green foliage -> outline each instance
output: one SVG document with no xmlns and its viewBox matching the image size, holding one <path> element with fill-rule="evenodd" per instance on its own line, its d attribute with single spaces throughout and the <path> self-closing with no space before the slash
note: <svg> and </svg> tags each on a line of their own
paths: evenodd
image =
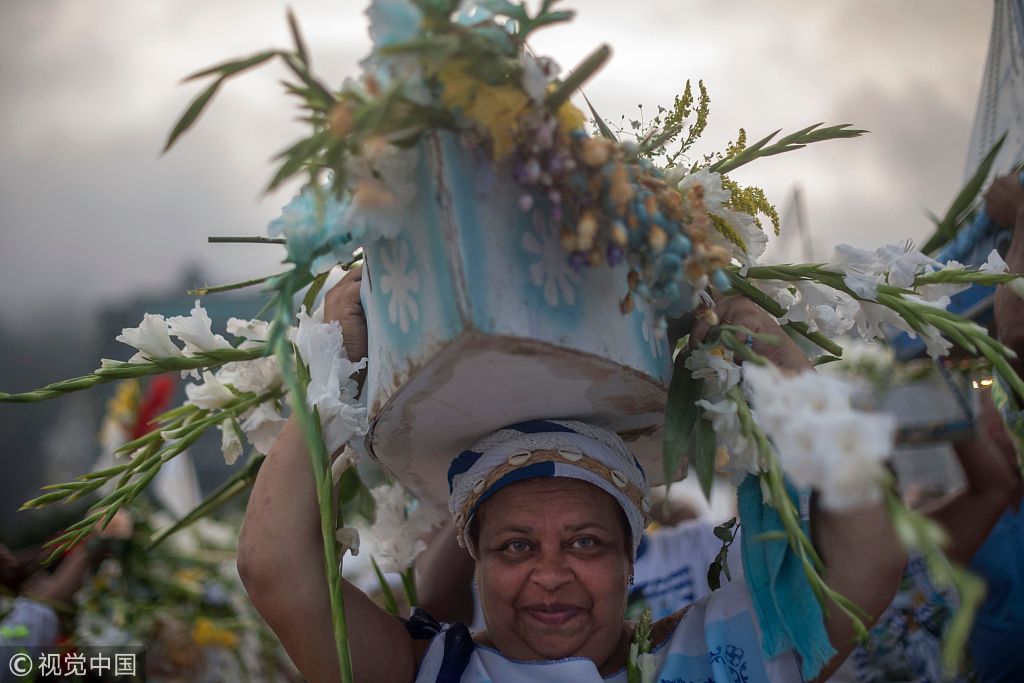
<svg viewBox="0 0 1024 683">
<path fill-rule="evenodd" d="M 817 123 L 786 136 L 770 144 L 780 130 L 774 132 L 751 145 L 737 151 L 735 147 L 736 143 L 731 143 L 724 157 L 710 166 L 711 171 L 726 174 L 758 158 L 779 154 L 800 149 L 809 144 L 834 139 L 857 137 L 868 131 L 850 128 L 850 124 L 842 124 L 821 128 L 823 124 Z"/>
<path fill-rule="evenodd" d="M 667 486 L 680 476 L 685 474 L 686 454 L 699 412 L 695 407 L 694 403 L 701 398 L 703 381 L 692 377 L 691 372 L 684 366 L 688 353 L 680 352 L 676 357 L 666 405 L 662 462 L 665 482 Z M 680 467 L 685 468 L 680 473 Z"/>
<path fill-rule="evenodd" d="M 925 253 L 932 253 L 951 240 L 959 229 L 973 214 L 975 204 L 984 182 L 991 170 L 993 164 L 1007 136 L 1003 134 L 982 160 L 972 176 L 959 192 L 941 219 L 933 218 L 936 225 L 936 230 L 925 242 L 921 249 Z"/>
<path fill-rule="evenodd" d="M 722 542 L 722 546 L 708 570 L 707 575 L 708 586 L 712 590 L 718 590 L 721 586 L 721 575 L 724 573 L 728 581 L 732 580 L 731 573 L 728 562 L 728 551 L 735 539 L 735 535 L 740 526 L 737 522 L 737 518 L 734 517 L 724 523 L 714 528 L 714 535 Z"/>
</svg>

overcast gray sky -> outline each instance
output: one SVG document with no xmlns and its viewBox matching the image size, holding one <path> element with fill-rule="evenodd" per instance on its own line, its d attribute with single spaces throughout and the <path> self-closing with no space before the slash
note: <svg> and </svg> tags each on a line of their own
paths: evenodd
<svg viewBox="0 0 1024 683">
<path fill-rule="evenodd" d="M 0 5 L 0 267 L 0 324 L 30 324 L 36 316 L 71 311 L 87 317 L 97 305 L 173 285 L 184 265 L 200 264 L 213 284 L 275 272 L 281 252 L 274 246 L 206 245 L 208 234 L 260 235 L 294 188 L 268 198 L 259 194 L 269 175 L 268 159 L 300 133 L 276 82 L 284 74 L 276 67 L 248 75 L 226 88 L 196 129 L 165 157 L 159 155 L 166 134 L 197 88 L 176 84 L 183 75 L 221 60 L 287 42 L 284 2 L 145 0 L 8 0 Z M 992 3 L 945 0 L 717 1 L 707 0 L 577 0 L 578 21 L 537 35 L 533 48 L 571 67 L 602 41 L 615 49 L 611 62 L 586 88 L 594 104 L 609 119 L 671 101 L 687 79 L 705 79 L 712 95 L 712 122 L 700 151 L 718 150 L 743 125 L 753 140 L 778 127 L 790 132 L 813 122 L 851 123 L 873 132 L 860 140 L 834 142 L 759 162 L 737 179 L 762 186 L 783 211 L 794 183 L 802 184 L 819 257 L 840 241 L 869 246 L 929 232 L 921 209 L 942 210 L 959 187 L 990 28 Z M 317 65 L 326 81 L 338 85 L 368 50 L 362 1 L 292 0 Z"/>
</svg>

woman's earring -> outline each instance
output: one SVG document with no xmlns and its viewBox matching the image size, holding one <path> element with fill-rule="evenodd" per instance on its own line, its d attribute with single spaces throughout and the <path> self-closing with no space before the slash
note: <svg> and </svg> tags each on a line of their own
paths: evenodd
<svg viewBox="0 0 1024 683">
<path fill-rule="evenodd" d="M 632 586 L 634 583 L 634 576 L 632 575 L 631 574 L 628 578 L 628 585 Z"/>
</svg>

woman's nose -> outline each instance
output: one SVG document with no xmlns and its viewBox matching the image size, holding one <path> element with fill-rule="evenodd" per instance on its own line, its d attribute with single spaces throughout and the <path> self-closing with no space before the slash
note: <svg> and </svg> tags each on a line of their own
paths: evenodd
<svg viewBox="0 0 1024 683">
<path fill-rule="evenodd" d="M 572 580 L 573 574 L 569 566 L 568 559 L 558 549 L 549 551 L 542 551 L 531 575 L 531 579 L 539 586 L 549 591 L 553 591 Z"/>
</svg>

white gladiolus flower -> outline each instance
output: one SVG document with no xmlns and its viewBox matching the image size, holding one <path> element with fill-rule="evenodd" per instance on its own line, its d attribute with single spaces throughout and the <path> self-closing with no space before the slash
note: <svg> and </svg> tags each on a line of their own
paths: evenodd
<svg viewBox="0 0 1024 683">
<path fill-rule="evenodd" d="M 138 352 L 127 362 L 136 363 L 145 362 L 151 359 L 170 358 L 183 358 L 182 350 L 171 340 L 167 323 L 162 315 L 146 313 L 138 328 L 123 328 L 121 335 L 117 336 L 115 340 L 136 348 Z"/>
<path fill-rule="evenodd" d="M 837 420 L 834 428 L 829 430 L 835 440 L 842 457 L 835 458 L 831 465 L 824 473 L 825 479 L 822 485 L 822 505 L 830 509 L 839 510 L 880 501 L 882 496 L 881 486 L 885 477 L 884 460 L 891 454 L 896 425 L 892 416 L 855 413 L 857 417 Z"/>
<path fill-rule="evenodd" d="M 358 463 L 362 456 L 350 446 L 346 445 L 344 449 L 333 462 L 331 466 L 332 478 L 333 485 L 337 485 L 343 473 L 351 467 Z"/>
<path fill-rule="evenodd" d="M 892 416 L 866 413 L 852 409 L 849 402 L 855 388 L 836 377 L 807 372 L 788 377 L 773 366 L 763 367 L 749 364 L 744 367 L 744 383 L 749 392 L 755 419 L 772 441 L 785 472 L 797 486 L 814 488 L 822 493 L 822 506 L 831 509 L 843 509 L 880 500 L 884 471 L 882 463 L 892 451 L 896 425 Z"/>
<path fill-rule="evenodd" d="M 844 283 L 860 297 L 871 300 L 875 299 L 877 295 L 877 286 L 881 279 L 881 275 L 877 272 L 875 254 L 866 250 L 860 249 L 844 244 L 835 246 L 832 259 L 826 264 L 825 269 L 834 272 L 842 273 L 844 277 Z"/>
<path fill-rule="evenodd" d="M 656 655 L 649 653 L 641 653 L 638 657 L 637 663 L 640 674 L 640 683 L 654 683 L 658 677 L 658 668 L 659 662 Z"/>
<path fill-rule="evenodd" d="M 946 356 L 952 348 L 953 344 L 943 337 L 939 331 L 932 326 L 927 326 L 920 334 L 921 339 L 925 342 L 927 353 L 934 359 Z"/>
<path fill-rule="evenodd" d="M 309 367 L 310 379 L 306 397 L 308 406 L 318 408 L 325 444 L 329 452 L 334 452 L 353 438 L 364 435 L 368 429 L 366 406 L 357 403 L 358 386 L 351 376 L 366 365 L 366 359 L 354 364 L 345 355 L 340 327 L 337 322 L 326 324 L 315 319 L 320 315 L 308 316 L 303 309 L 299 314 L 299 324 L 293 339 L 305 364 Z"/>
<path fill-rule="evenodd" d="M 749 282 L 766 294 L 782 307 L 788 309 L 793 306 L 797 299 L 797 295 L 794 291 L 792 283 L 780 280 L 760 279 L 753 279 Z"/>
<path fill-rule="evenodd" d="M 737 404 L 729 398 L 714 402 L 702 398 L 694 403 L 703 409 L 703 418 L 711 421 L 718 445 L 726 450 L 729 460 L 721 470 L 728 474 L 731 482 L 735 485 L 739 484 L 747 473 L 756 473 L 761 471 L 762 465 L 756 444 L 743 434 L 737 413 Z"/>
<path fill-rule="evenodd" d="M 877 298 L 877 285 L 883 281 L 892 286 L 907 289 L 912 288 L 917 275 L 941 268 L 943 264 L 917 250 L 911 249 L 909 245 L 886 245 L 872 252 L 847 245 L 836 245 L 832 260 L 825 266 L 826 270 L 843 274 L 845 284 L 860 297 L 870 300 Z"/>
<path fill-rule="evenodd" d="M 677 185 L 678 190 L 683 194 L 699 183 L 703 188 L 703 200 L 706 210 L 713 213 L 720 213 L 731 198 L 731 192 L 723 188 L 721 177 L 720 173 L 712 172 L 705 167 L 680 179 Z M 675 167 L 666 173 L 666 183 L 672 183 L 676 176 L 680 175 L 681 167 Z"/>
<path fill-rule="evenodd" d="M 1000 255 L 997 250 L 993 249 L 990 253 L 985 264 L 984 264 L 978 269 L 982 272 L 997 274 L 1007 273 L 1010 269 L 1005 261 Z"/>
<path fill-rule="evenodd" d="M 343 555 L 345 551 L 349 551 L 353 557 L 358 556 L 360 548 L 360 538 L 358 530 L 353 527 L 343 527 L 336 530 L 336 539 L 340 546 L 341 552 L 338 554 Z"/>
<path fill-rule="evenodd" d="M 212 332 L 212 321 L 198 299 L 188 316 L 176 316 L 168 319 L 167 324 L 171 334 L 185 342 L 184 356 L 191 356 L 198 352 L 213 351 L 213 350 L 231 348 L 230 343 L 220 335 Z"/>
<path fill-rule="evenodd" d="M 275 410 L 271 402 L 265 402 L 260 404 L 245 415 L 241 427 L 249 441 L 257 451 L 263 454 L 269 454 L 270 450 L 277 438 L 286 420 L 282 415 Z"/>
<path fill-rule="evenodd" d="M 188 397 L 186 403 L 190 403 L 207 410 L 217 410 L 236 398 L 235 396 L 211 371 L 202 371 L 203 384 L 187 384 L 185 390 Z"/>
<path fill-rule="evenodd" d="M 408 501 L 405 491 L 399 484 L 391 485 L 385 484 L 370 490 L 376 504 L 376 520 L 369 532 L 376 541 L 376 558 L 383 572 L 402 572 L 412 565 L 416 557 L 426 548 L 426 544 L 420 537 L 442 520 L 435 510 L 422 505 L 409 514 Z"/>
<path fill-rule="evenodd" d="M 243 446 L 233 423 L 233 418 L 228 418 L 220 423 L 219 428 L 222 433 L 222 440 L 221 447 L 225 462 L 229 466 L 234 464 L 243 451 Z"/>
<path fill-rule="evenodd" d="M 866 340 L 879 339 L 886 339 L 886 334 L 882 324 L 889 325 L 900 331 L 916 334 L 913 328 L 895 312 L 882 305 L 866 301 L 861 301 L 859 311 L 856 317 L 856 326 L 859 335 Z"/>
<path fill-rule="evenodd" d="M 685 366 L 695 379 L 701 379 L 705 381 L 705 395 L 711 397 L 721 397 L 731 388 L 738 384 L 741 376 L 739 366 L 732 362 L 732 352 L 719 347 L 703 347 L 694 350 L 686 359 Z"/>
<path fill-rule="evenodd" d="M 969 283 L 964 284 L 950 283 L 938 283 L 940 284 L 923 285 L 916 288 L 915 291 L 925 302 L 937 302 L 950 297 L 971 287 Z M 954 260 L 951 260 L 944 264 L 940 270 L 945 271 L 959 271 L 964 269 L 964 265 Z"/>
<path fill-rule="evenodd" d="M 1024 299 L 1024 278 L 1019 277 L 1012 280 L 1005 285 L 1020 298 Z"/>
<path fill-rule="evenodd" d="M 847 294 L 815 282 L 807 281 L 793 283 L 797 297 L 780 321 L 785 322 L 805 322 L 811 332 L 819 331 L 829 338 L 846 333 L 856 324 L 856 317 L 860 309 L 858 302 Z"/>
<path fill-rule="evenodd" d="M 887 245 L 875 251 L 879 256 L 879 264 L 882 270 L 888 273 L 887 280 L 890 285 L 905 289 L 912 289 L 916 275 L 931 270 L 941 268 L 941 263 L 917 250 L 912 249 L 907 246 Z"/>
<path fill-rule="evenodd" d="M 279 387 L 282 382 L 279 365 L 275 356 L 267 356 L 250 360 L 225 364 L 218 374 L 224 383 L 231 384 L 238 392 L 250 392 L 261 395 Z"/>
<path fill-rule="evenodd" d="M 265 342 L 269 335 L 269 330 L 270 324 L 266 321 L 255 319 L 246 321 L 238 318 L 229 318 L 226 327 L 228 333 L 237 338 L 244 338 L 245 340 L 237 348 L 244 349 L 248 349 L 260 345 L 256 342 Z"/>
<path fill-rule="evenodd" d="M 727 238 L 717 230 L 712 231 L 709 237 L 709 243 L 725 247 L 734 258 L 742 264 L 740 272 L 745 275 L 748 268 L 755 265 L 766 249 L 768 241 L 768 235 L 757 224 L 752 215 L 724 208 L 711 212 L 726 222 L 737 234 L 742 239 L 745 248 L 739 246 Z"/>
<path fill-rule="evenodd" d="M 324 442 L 328 453 L 333 453 L 353 439 L 364 436 L 368 430 L 367 410 L 365 406 L 356 403 L 355 392 L 346 394 L 341 399 L 327 400 L 319 404 Z"/>
</svg>

